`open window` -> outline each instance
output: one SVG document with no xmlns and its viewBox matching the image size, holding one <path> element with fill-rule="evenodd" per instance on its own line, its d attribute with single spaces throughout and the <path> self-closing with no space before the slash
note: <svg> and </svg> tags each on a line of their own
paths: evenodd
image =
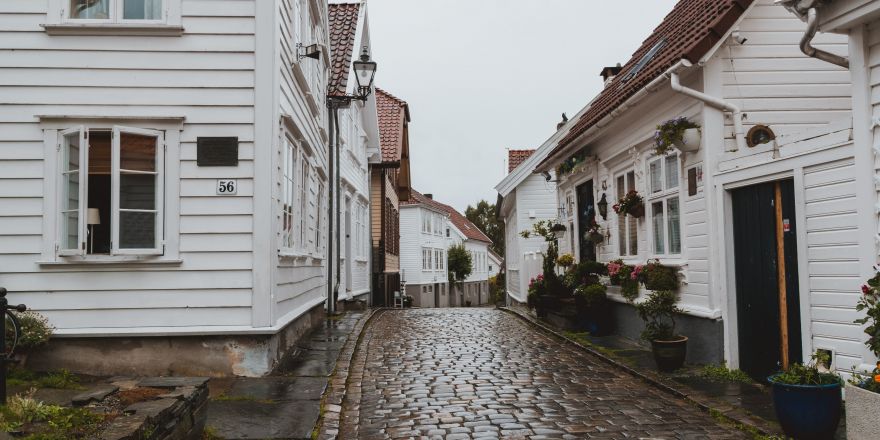
<svg viewBox="0 0 880 440">
<path fill-rule="evenodd" d="M 163 255 L 164 159 L 164 134 L 160 131 L 116 126 L 111 129 L 90 129 L 79 127 L 60 132 L 60 185 L 59 228 L 56 248 L 59 256 L 114 255 Z"/>
</svg>

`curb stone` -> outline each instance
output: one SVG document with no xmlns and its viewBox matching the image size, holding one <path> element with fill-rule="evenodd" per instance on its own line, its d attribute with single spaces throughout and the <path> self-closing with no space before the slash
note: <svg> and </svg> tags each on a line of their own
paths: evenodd
<svg viewBox="0 0 880 440">
<path fill-rule="evenodd" d="M 764 436 L 781 434 L 781 430 L 769 422 L 751 416 L 740 409 L 694 392 L 686 387 L 656 373 L 639 371 L 611 357 L 562 334 L 557 330 L 520 311 L 507 307 L 501 307 L 500 310 L 511 314 L 547 333 L 596 357 L 602 361 L 612 365 L 644 381 L 658 389 L 681 399 L 697 407 L 704 412 L 716 417 L 719 417 L 732 424 L 738 429 L 751 433 L 756 433 Z"/>
<path fill-rule="evenodd" d="M 372 319 L 386 309 L 378 308 L 369 311 L 361 317 L 350 334 L 338 356 L 335 367 L 331 373 L 327 387 L 321 399 L 321 411 L 313 432 L 317 433 L 317 439 L 331 440 L 339 438 L 340 421 L 343 414 L 343 402 L 347 395 L 350 370 L 353 359 L 363 335 L 363 330 Z"/>
</svg>

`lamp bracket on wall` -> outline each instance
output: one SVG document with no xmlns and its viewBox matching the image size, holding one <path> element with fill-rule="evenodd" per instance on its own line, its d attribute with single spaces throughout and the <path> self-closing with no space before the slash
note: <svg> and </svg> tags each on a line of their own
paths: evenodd
<svg viewBox="0 0 880 440">
<path fill-rule="evenodd" d="M 305 46 L 301 43 L 298 43 L 296 47 L 297 48 L 296 52 L 297 60 L 298 61 L 304 58 L 309 58 L 317 60 L 321 59 L 321 47 L 317 43 Z"/>
</svg>

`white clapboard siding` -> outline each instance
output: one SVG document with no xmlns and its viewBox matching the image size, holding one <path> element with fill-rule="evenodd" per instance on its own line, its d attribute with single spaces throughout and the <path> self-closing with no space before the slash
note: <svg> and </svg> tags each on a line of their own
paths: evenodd
<svg viewBox="0 0 880 440">
<path fill-rule="evenodd" d="M 860 240 L 858 233 L 854 162 L 851 158 L 841 161 L 815 166 L 804 170 L 804 197 L 806 218 L 807 260 L 809 292 L 801 292 L 809 295 L 814 347 L 834 347 L 838 357 L 835 364 L 842 369 L 840 356 L 861 357 L 861 350 L 855 350 L 861 340 L 861 327 L 852 323 L 858 316 L 855 307 L 859 297 L 860 279 L 857 247 Z"/>
<path fill-rule="evenodd" d="M 730 39 L 715 55 L 721 58 L 723 97 L 740 106 L 745 115 L 746 129 L 755 124 L 769 125 L 777 135 L 796 132 L 836 120 L 845 119 L 851 116 L 851 95 L 849 70 L 806 56 L 799 49 L 798 45 L 807 25 L 771 0 L 757 0 L 738 26 L 740 34 L 748 40 L 742 45 Z M 816 47 L 846 56 L 848 49 L 846 35 L 819 33 L 813 41 Z M 725 136 L 730 147 L 733 142 L 733 129 L 730 118 L 726 118 Z"/>
<path fill-rule="evenodd" d="M 76 334 L 77 329 L 113 328 L 131 332 L 140 327 L 251 326 L 253 286 L 253 232 L 256 227 L 253 222 L 255 39 L 255 0 L 182 0 L 182 24 L 186 31 L 181 37 L 48 35 L 40 25 L 47 21 L 48 1 L 0 2 L 0 177 L 0 285 L 11 290 L 13 298 L 47 314 L 53 325 L 66 334 Z M 43 213 L 43 197 L 53 190 L 42 183 L 46 172 L 43 128 L 37 115 L 101 115 L 119 117 L 122 125 L 144 126 L 126 117 L 152 116 L 184 116 L 180 144 L 168 149 L 180 154 L 166 157 L 166 163 L 179 168 L 179 193 L 166 195 L 179 209 L 179 217 L 166 219 L 166 229 L 179 229 L 178 264 L 72 265 L 40 265 L 44 243 L 43 225 L 54 213 Z M 236 167 L 203 168 L 196 165 L 196 140 L 202 136 L 237 136 L 240 141 L 240 164 Z M 215 195 L 216 178 L 238 178 L 239 195 L 220 197 Z"/>
</svg>

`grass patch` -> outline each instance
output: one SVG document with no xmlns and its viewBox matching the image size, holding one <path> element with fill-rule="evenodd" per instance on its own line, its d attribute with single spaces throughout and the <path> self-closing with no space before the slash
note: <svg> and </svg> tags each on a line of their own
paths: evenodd
<svg viewBox="0 0 880 440">
<path fill-rule="evenodd" d="M 727 368 L 726 363 L 715 365 L 706 365 L 701 368 L 698 375 L 702 378 L 714 381 L 719 381 L 734 382 L 748 384 L 755 384 L 754 380 L 744 372 L 738 369 L 731 369 Z"/>
<path fill-rule="evenodd" d="M 251 402 L 267 404 L 272 404 L 277 403 L 274 399 L 258 399 L 254 397 L 250 396 L 231 396 L 221 393 L 221 394 L 211 399 L 211 400 L 219 402 Z"/>
<path fill-rule="evenodd" d="M 563 331 L 562 334 L 566 337 L 603 354 L 608 357 L 621 361 L 628 364 L 632 364 L 630 360 L 624 357 L 619 355 L 618 350 L 611 349 L 594 343 L 589 339 L 590 333 L 588 332 L 583 332 Z"/>
<path fill-rule="evenodd" d="M 201 440 L 222 440 L 222 437 L 220 437 L 216 429 L 210 426 L 206 426 L 203 431 L 201 438 Z"/>
<path fill-rule="evenodd" d="M 46 404 L 33 398 L 36 389 L 31 389 L 28 393 L 11 397 L 6 406 L 0 407 L 0 428 L 5 432 L 21 432 L 25 434 L 18 437 L 27 440 L 52 440 L 85 439 L 95 438 L 105 418 L 84 408 L 72 408 Z"/>
<path fill-rule="evenodd" d="M 20 368 L 13 368 L 8 371 L 7 376 L 7 385 L 12 386 L 20 386 L 44 388 L 79 390 L 84 389 L 80 384 L 80 378 L 66 369 L 48 373 L 38 373 Z"/>
</svg>

